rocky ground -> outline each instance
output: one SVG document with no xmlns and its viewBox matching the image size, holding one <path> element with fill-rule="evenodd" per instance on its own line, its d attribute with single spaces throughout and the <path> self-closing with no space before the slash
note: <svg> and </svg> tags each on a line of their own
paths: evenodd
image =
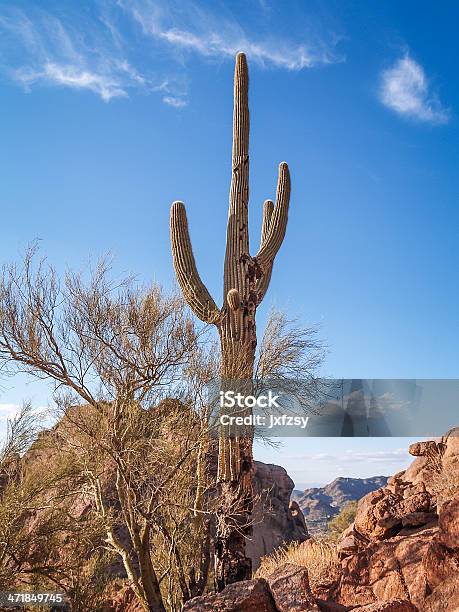
<svg viewBox="0 0 459 612">
<path fill-rule="evenodd" d="M 185 610 L 196 612 L 207 610 L 249 612 L 326 611 L 333 612 L 353 610 L 372 612 L 457 612 L 459 608 L 459 427 L 438 441 L 420 442 L 410 447 L 410 453 L 416 457 L 408 469 L 391 477 L 385 486 L 369 493 L 360 500 L 354 522 L 346 531 L 338 544 L 341 566 L 337 579 L 331 583 L 310 587 L 307 568 L 291 564 L 280 565 L 268 579 L 257 579 L 229 586 L 222 593 L 193 599 L 186 604 Z"/>
</svg>

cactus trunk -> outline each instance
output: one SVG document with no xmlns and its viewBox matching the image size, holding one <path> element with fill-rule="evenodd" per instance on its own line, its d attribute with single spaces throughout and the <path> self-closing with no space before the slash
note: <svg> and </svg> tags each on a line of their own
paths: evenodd
<svg viewBox="0 0 459 612">
<path fill-rule="evenodd" d="M 275 206 L 270 199 L 264 205 L 260 248 L 256 256 L 250 256 L 248 222 L 249 178 L 249 133 L 248 72 L 245 54 L 239 53 L 236 59 L 234 82 L 233 140 L 232 153 L 232 176 L 230 189 L 223 290 L 224 304 L 219 310 L 198 274 L 191 245 L 185 208 L 182 202 L 174 202 L 171 211 L 171 243 L 176 276 L 186 300 L 193 312 L 204 322 L 215 324 L 219 332 L 221 347 L 221 384 L 223 389 L 237 385 L 246 392 L 251 388 L 257 340 L 255 319 L 256 311 L 268 288 L 274 259 L 282 243 L 286 230 L 290 193 L 290 178 L 287 163 L 280 163 Z M 251 560 L 245 555 L 246 539 L 251 535 L 252 489 L 253 460 L 251 432 L 242 438 L 228 436 L 223 430 L 219 439 L 217 480 L 219 484 L 221 507 L 217 517 L 216 540 L 215 581 L 219 591 L 232 582 L 251 578 Z"/>
</svg>

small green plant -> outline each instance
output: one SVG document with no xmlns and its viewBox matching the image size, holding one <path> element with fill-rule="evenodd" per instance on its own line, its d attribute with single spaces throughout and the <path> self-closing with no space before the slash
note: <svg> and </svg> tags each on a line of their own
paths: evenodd
<svg viewBox="0 0 459 612">
<path fill-rule="evenodd" d="M 353 522 L 355 518 L 358 502 L 355 500 L 346 503 L 335 517 L 328 522 L 328 535 L 330 540 L 334 542 L 337 541 L 342 534 Z"/>
</svg>

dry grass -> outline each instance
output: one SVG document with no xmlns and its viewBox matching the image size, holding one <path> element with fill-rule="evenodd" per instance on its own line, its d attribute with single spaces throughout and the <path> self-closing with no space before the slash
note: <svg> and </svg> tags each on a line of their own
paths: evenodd
<svg viewBox="0 0 459 612">
<path fill-rule="evenodd" d="M 270 555 L 261 558 L 261 564 L 256 573 L 255 577 L 260 578 L 265 578 L 272 574 L 277 568 L 286 563 L 290 563 L 307 568 L 308 570 L 310 584 L 312 589 L 318 584 L 332 582 L 338 577 L 340 566 L 336 549 L 334 545 L 328 542 L 311 538 L 304 543 L 293 542 L 276 550 Z"/>
<path fill-rule="evenodd" d="M 437 506 L 439 510 L 443 507 L 446 502 L 452 499 L 459 494 L 459 465 L 455 465 L 455 469 L 445 467 L 440 471 L 434 473 L 431 486 L 434 493 L 437 499 Z"/>
<path fill-rule="evenodd" d="M 428 454 L 428 466 L 432 471 L 432 475 L 430 478 L 430 486 L 437 500 L 437 507 L 439 511 L 446 502 L 450 500 L 454 497 L 459 494 L 459 464 L 444 465 L 443 460 L 443 452 L 441 448 L 437 447 Z"/>
</svg>

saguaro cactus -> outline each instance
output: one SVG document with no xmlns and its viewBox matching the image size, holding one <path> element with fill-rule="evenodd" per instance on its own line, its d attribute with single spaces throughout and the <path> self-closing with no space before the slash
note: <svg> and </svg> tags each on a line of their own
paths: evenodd
<svg viewBox="0 0 459 612">
<path fill-rule="evenodd" d="M 257 340 L 256 336 L 255 313 L 268 288 L 274 259 L 282 243 L 286 230 L 290 193 L 290 179 L 288 165 L 283 161 L 279 167 L 276 201 L 266 200 L 264 204 L 260 248 L 255 256 L 250 256 L 248 224 L 249 178 L 249 135 L 248 72 L 246 58 L 242 52 L 236 58 L 234 81 L 234 95 L 232 169 L 224 269 L 223 306 L 219 309 L 199 276 L 193 254 L 184 204 L 179 201 L 172 203 L 170 225 L 173 260 L 177 278 L 185 299 L 194 312 L 202 321 L 216 325 L 220 336 L 222 360 L 220 373 L 222 380 L 252 380 Z M 216 562 L 216 583 L 220 589 L 230 582 L 251 578 L 251 562 L 245 555 L 245 537 L 251 533 L 250 518 L 252 507 L 252 481 L 253 463 L 251 438 L 229 438 L 222 435 L 219 440 L 218 477 L 225 511 L 229 514 L 217 527 Z"/>
</svg>

